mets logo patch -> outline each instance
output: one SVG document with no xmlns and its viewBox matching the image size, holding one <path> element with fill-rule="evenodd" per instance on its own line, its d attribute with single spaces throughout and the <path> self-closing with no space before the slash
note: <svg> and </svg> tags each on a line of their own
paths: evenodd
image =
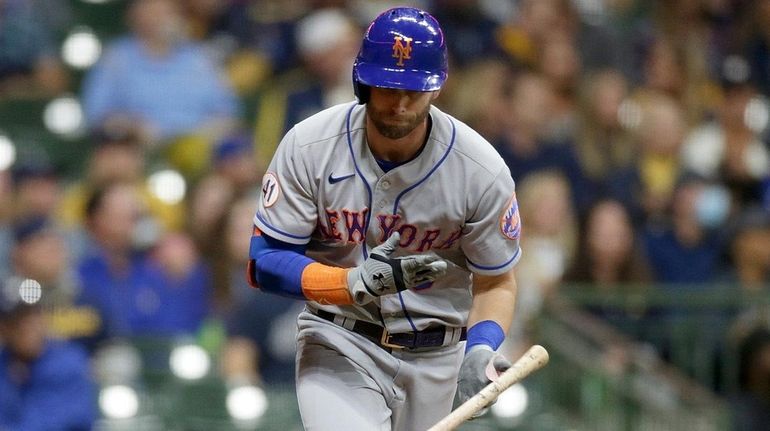
<svg viewBox="0 0 770 431">
<path fill-rule="evenodd" d="M 515 191 L 505 208 L 505 209 L 500 219 L 500 226 L 502 234 L 507 238 L 513 240 L 518 240 L 521 232 L 521 225 L 516 196 Z"/>
<path fill-rule="evenodd" d="M 392 46 L 393 52 L 392 57 L 398 59 L 396 66 L 404 66 L 404 59 L 411 59 L 411 55 L 412 47 L 411 43 L 413 39 L 408 37 L 402 36 L 394 36 L 394 42 Z"/>
<path fill-rule="evenodd" d="M 277 178 L 275 174 L 271 172 L 267 172 L 263 177 L 261 190 L 262 194 L 262 201 L 265 208 L 272 206 L 278 200 L 280 193 L 280 187 Z"/>
</svg>

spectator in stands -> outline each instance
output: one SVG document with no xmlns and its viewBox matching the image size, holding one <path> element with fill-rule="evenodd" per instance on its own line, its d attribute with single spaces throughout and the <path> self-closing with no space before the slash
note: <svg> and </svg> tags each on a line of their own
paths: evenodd
<svg viewBox="0 0 770 431">
<path fill-rule="evenodd" d="M 267 166 L 258 166 L 254 159 L 255 148 L 252 141 L 253 137 L 247 133 L 240 133 L 227 136 L 214 146 L 212 157 L 213 162 L 211 172 L 227 180 L 235 188 L 235 195 L 239 197 L 251 192 L 254 188 L 259 186 L 259 181 Z"/>
<path fill-rule="evenodd" d="M 61 185 L 60 180 L 49 160 L 42 157 L 35 160 L 25 160 L 17 162 L 12 169 L 13 187 L 14 191 L 13 212 L 13 220 L 22 220 L 34 217 L 46 217 L 54 214 L 61 198 Z"/>
<path fill-rule="evenodd" d="M 770 76 L 767 72 L 770 68 L 770 3 L 765 0 L 750 2 L 744 7 L 747 9 L 739 31 L 746 35 L 743 40 L 736 38 L 739 42 L 742 42 L 742 50 L 746 59 L 750 62 L 751 74 L 755 78 L 758 89 L 762 94 L 770 94 Z"/>
<path fill-rule="evenodd" d="M 748 334 L 739 345 L 739 392 L 731 397 L 731 404 L 733 411 L 733 427 L 735 431 L 761 430 L 770 429 L 770 331 L 764 327 L 758 327 Z"/>
<path fill-rule="evenodd" d="M 643 242 L 646 255 L 651 264 L 655 281 L 663 283 L 702 283 L 715 282 L 722 276 L 725 269 L 721 263 L 725 242 L 723 225 L 729 212 L 730 205 L 729 196 L 723 187 L 716 184 L 709 184 L 696 177 L 684 177 L 677 185 L 670 201 L 670 208 L 665 223 L 661 224 L 649 223 L 645 228 L 643 234 Z"/>
<path fill-rule="evenodd" d="M 223 370 L 226 377 L 230 379 L 243 378 L 260 381 L 270 384 L 293 385 L 294 367 L 296 329 L 296 317 L 303 305 L 284 297 L 266 294 L 250 287 L 243 274 L 244 252 L 249 246 L 249 237 L 243 235 L 244 229 L 249 232 L 252 228 L 253 198 L 246 197 L 239 200 L 233 204 L 227 218 L 227 227 L 223 236 L 227 245 L 226 255 L 229 259 L 231 308 L 226 317 L 228 340 L 223 357 Z"/>
<path fill-rule="evenodd" d="M 496 30 L 496 39 L 502 51 L 516 64 L 531 68 L 536 66 L 544 50 L 545 41 L 554 34 L 566 36 L 574 42 L 584 70 L 589 71 L 610 67 L 621 67 L 628 56 L 628 51 L 621 44 L 617 33 L 606 23 L 597 22 L 597 15 L 581 20 L 579 13 L 580 3 L 567 0 L 523 0 L 516 2 L 515 10 L 510 19 Z M 619 7 L 619 4 L 605 4 L 587 8 L 589 12 L 597 12 L 603 7 Z"/>
<path fill-rule="evenodd" d="M 101 125 L 91 133 L 92 150 L 86 162 L 86 170 L 85 175 L 66 188 L 59 210 L 59 217 L 67 228 L 76 228 L 82 225 L 85 219 L 85 209 L 87 200 L 94 190 L 116 181 L 133 184 L 142 199 L 143 204 L 165 230 L 179 230 L 184 222 L 184 209 L 182 204 L 171 204 L 160 199 L 150 191 L 145 175 L 147 137 L 143 136 L 135 123 L 114 119 Z"/>
<path fill-rule="evenodd" d="M 604 292 L 627 293 L 638 292 L 647 287 L 646 283 L 651 281 L 650 267 L 637 240 L 637 236 L 626 208 L 620 202 L 610 199 L 600 199 L 588 211 L 584 225 L 581 230 L 581 237 L 576 258 L 565 276 L 565 281 L 569 283 L 579 283 L 585 287 L 594 287 L 599 296 Z M 629 335 L 639 335 L 643 332 L 640 323 L 646 312 L 643 305 L 632 308 L 610 305 L 604 305 L 593 302 L 586 308 L 589 312 L 603 319 Z"/>
<path fill-rule="evenodd" d="M 589 75 L 584 80 L 582 90 L 581 117 L 576 138 L 576 149 L 581 167 L 600 195 L 607 194 L 609 189 L 607 182 L 610 173 L 632 169 L 634 165 L 636 150 L 630 131 L 620 121 L 620 108 L 627 97 L 629 85 L 626 78 L 616 69 L 605 69 Z"/>
<path fill-rule="evenodd" d="M 585 283 L 591 283 L 600 288 L 614 288 L 624 285 L 649 282 L 651 278 L 649 266 L 637 241 L 636 234 L 627 210 L 620 202 L 610 199 L 603 199 L 596 202 L 587 214 L 585 224 L 581 232 L 581 245 L 574 264 L 566 276 L 566 281 Z"/>
<path fill-rule="evenodd" d="M 475 130 L 490 142 L 497 142 L 501 140 L 505 130 L 505 126 L 511 116 L 510 95 L 510 82 L 512 78 L 512 71 L 506 63 L 495 59 L 489 59 L 471 64 L 457 72 L 457 76 L 450 80 L 442 90 L 441 97 L 436 101 L 441 105 L 448 105 L 446 111 L 451 112 Z"/>
<path fill-rule="evenodd" d="M 770 279 L 770 221 L 770 215 L 767 211 L 760 208 L 750 208 L 739 215 L 733 237 L 731 251 L 737 277 L 744 289 L 752 291 L 762 291 Z"/>
<path fill-rule="evenodd" d="M 232 204 L 245 196 L 250 196 L 259 186 L 258 182 L 263 171 L 254 161 L 254 147 L 251 142 L 252 137 L 246 134 L 240 134 L 227 137 L 215 146 L 212 157 L 212 170 L 195 185 L 189 207 L 189 230 L 196 242 L 204 258 L 211 262 L 217 298 L 227 284 L 230 270 L 229 259 L 226 252 L 227 244 L 221 240 L 226 224 L 227 214 Z"/>
<path fill-rule="evenodd" d="M 181 7 L 187 23 L 188 31 L 189 36 L 194 40 L 200 41 L 208 39 L 212 37 L 217 37 L 222 28 L 225 13 L 231 2 L 232 1 L 204 0 L 182 0 Z"/>
<path fill-rule="evenodd" d="M 295 124 L 316 112 L 339 103 L 353 101 L 354 97 L 351 82 L 352 64 L 360 46 L 360 30 L 350 16 L 343 9 L 322 9 L 313 12 L 296 24 L 295 37 L 299 56 L 302 65 L 301 69 L 289 72 L 267 87 L 266 91 L 261 95 L 256 120 L 256 141 L 259 145 L 258 152 L 260 160 L 268 160 L 284 134 Z"/>
<path fill-rule="evenodd" d="M 1 0 L 0 5 L 0 100 L 7 98 L 45 98 L 57 95 L 66 90 L 69 84 L 69 77 L 65 68 L 59 59 L 56 33 L 71 17 L 68 3 L 60 0 L 50 0 L 43 2 L 32 0 Z"/>
<path fill-rule="evenodd" d="M 483 8 L 479 0 L 433 0 L 431 10 L 434 17 L 440 22 L 447 41 L 447 45 L 451 62 L 456 65 L 458 69 L 481 59 L 494 57 L 501 53 L 495 39 L 495 32 L 502 17 L 495 15 L 493 10 L 489 7 Z"/>
<path fill-rule="evenodd" d="M 234 67 L 245 64 L 255 67 L 258 73 L 250 77 L 243 75 L 242 79 L 249 82 L 244 87 L 252 89 L 261 84 L 261 80 L 273 74 L 282 74 L 296 66 L 298 61 L 296 42 L 294 35 L 296 25 L 308 8 L 304 1 L 287 2 L 282 0 L 245 0 L 230 2 L 224 15 L 222 27 L 227 33 L 234 36 L 238 45 L 238 54 L 245 63 L 238 61 L 231 65 L 231 74 L 236 73 L 240 75 Z"/>
<path fill-rule="evenodd" d="M 497 39 L 500 46 L 514 64 L 524 66 L 532 69 L 536 67 L 544 41 L 551 32 L 571 32 L 574 24 L 574 18 L 573 11 L 568 1 L 558 0 L 524 0 L 518 5 L 517 13 L 513 15 L 511 21 L 501 26 L 497 31 Z"/>
<path fill-rule="evenodd" d="M 83 287 L 79 302 L 98 309 L 108 337 L 193 335 L 198 330 L 207 313 L 210 290 L 208 270 L 198 258 L 194 245 L 187 235 L 179 232 L 166 234 L 155 228 L 135 188 L 132 184 L 118 182 L 109 184 L 95 190 L 86 205 L 86 225 L 93 244 L 78 265 L 78 272 Z"/>
<path fill-rule="evenodd" d="M 517 264 L 517 283 L 522 287 L 518 292 L 515 317 L 508 334 L 508 344 L 515 345 L 519 348 L 526 347 L 529 342 L 529 328 L 534 318 L 539 315 L 543 302 L 553 296 L 567 269 L 571 266 L 577 251 L 577 217 L 572 204 L 570 186 L 564 175 L 556 171 L 539 171 L 531 174 L 517 184 L 517 199 L 530 204 L 521 208 L 522 225 L 526 227 L 526 235 L 522 236 L 522 247 L 526 247 L 527 252 Z"/>
<path fill-rule="evenodd" d="M 526 242 L 529 256 L 520 258 L 521 278 L 531 281 L 544 296 L 551 292 L 562 279 L 567 269 L 571 267 L 573 260 L 576 256 L 578 235 L 577 217 L 571 202 L 570 184 L 564 175 L 556 171 L 540 171 L 530 175 L 517 184 L 517 197 L 530 203 L 528 207 L 521 210 L 522 224 L 527 226 Z"/>
<path fill-rule="evenodd" d="M 99 63 L 86 75 L 82 90 L 83 106 L 88 126 L 94 128 L 114 117 L 126 117 L 141 124 L 145 132 L 156 141 L 169 143 L 171 139 L 191 135 L 207 140 L 222 135 L 236 123 L 239 112 L 238 102 L 218 67 L 206 55 L 200 46 L 186 40 L 184 21 L 177 0 L 132 0 L 127 15 L 131 33 L 109 45 Z"/>
<path fill-rule="evenodd" d="M 63 201 L 62 197 L 64 187 L 64 183 L 49 160 L 46 153 L 43 152 L 16 162 L 12 170 L 13 186 L 13 201 L 10 207 L 13 224 L 23 223 L 33 219 L 52 219 L 57 217 L 57 213 Z M 77 256 L 82 247 L 82 242 L 78 229 L 72 229 L 72 226 L 63 226 L 61 232 L 66 240 L 68 249 L 73 250 L 73 256 Z M 6 243 L 11 246 L 13 241 Z"/>
<path fill-rule="evenodd" d="M 682 119 L 685 123 L 701 119 L 696 116 L 692 119 L 687 111 L 694 107 L 689 104 L 688 81 L 686 53 L 682 47 L 673 40 L 657 33 L 644 37 L 639 50 L 640 54 L 636 71 L 638 75 L 634 78 L 637 85 L 632 96 L 634 100 L 643 105 L 656 104 L 662 95 L 674 101 L 679 107 Z"/>
<path fill-rule="evenodd" d="M 95 386 L 90 375 L 87 356 L 82 350 L 67 342 L 49 340 L 46 335 L 46 322 L 39 305 L 40 291 L 30 284 L 22 284 L 17 281 L 0 285 L 0 429 L 21 431 L 50 430 L 91 431 L 97 416 Z"/>
<path fill-rule="evenodd" d="M 32 279 L 41 284 L 43 312 L 48 322 L 49 333 L 56 338 L 83 341 L 86 345 L 88 340 L 97 337 L 101 327 L 100 318 L 96 309 L 76 305 L 75 301 L 82 291 L 70 259 L 71 254 L 66 242 L 64 233 L 49 218 L 35 217 L 17 222 L 14 228 L 14 243 L 11 255 L 13 276 L 19 280 Z"/>
<path fill-rule="evenodd" d="M 730 57 L 723 65 L 723 85 L 724 99 L 714 119 L 704 122 L 691 131 L 682 148 L 682 161 L 685 169 L 708 179 L 725 183 L 731 190 L 734 203 L 741 207 L 760 204 L 762 200 L 762 181 L 770 176 L 770 151 L 761 140 L 751 108 L 752 101 L 755 106 L 760 96 L 750 81 L 749 67 L 745 60 L 739 57 Z"/>
<path fill-rule="evenodd" d="M 495 144 L 500 154 L 510 169 L 514 180 L 518 182 L 537 171 L 546 170 L 555 170 L 566 176 L 571 187 L 573 204 L 579 213 L 591 203 L 593 189 L 588 183 L 577 161 L 573 142 L 555 143 L 546 139 L 553 103 L 553 89 L 549 82 L 537 74 L 523 73 L 514 79 L 511 97 L 511 113 L 503 138 Z"/>
<path fill-rule="evenodd" d="M 657 93 L 648 95 L 644 102 L 636 106 L 640 109 L 641 119 L 635 131 L 635 144 L 637 148 L 634 160 L 634 166 L 630 169 L 623 167 L 610 173 L 607 179 L 610 197 L 622 202 L 629 210 L 636 227 L 648 220 L 654 221 L 663 217 L 668 204 L 671 200 L 677 181 L 681 174 L 680 149 L 687 129 L 682 108 L 676 100 L 662 94 Z"/>
<path fill-rule="evenodd" d="M 553 105 L 547 138 L 552 141 L 559 142 L 572 142 L 576 139 L 579 116 L 578 111 L 578 89 L 582 68 L 581 61 L 573 34 L 569 32 L 554 32 L 544 39 L 540 57 L 538 63 L 538 69 L 544 78 L 548 80 L 553 89 Z"/>
<path fill-rule="evenodd" d="M 728 49 L 735 49 L 735 33 L 731 31 L 732 19 L 732 8 L 739 7 L 739 2 L 719 1 L 715 2 L 685 1 L 670 2 L 657 1 L 652 2 L 649 13 L 637 18 L 642 22 L 637 26 L 638 52 L 642 54 L 638 69 L 643 75 L 637 82 L 654 91 L 663 91 L 682 104 L 688 124 L 695 124 L 708 115 L 719 102 L 718 84 L 714 79 L 719 73 L 720 64 Z"/>
</svg>

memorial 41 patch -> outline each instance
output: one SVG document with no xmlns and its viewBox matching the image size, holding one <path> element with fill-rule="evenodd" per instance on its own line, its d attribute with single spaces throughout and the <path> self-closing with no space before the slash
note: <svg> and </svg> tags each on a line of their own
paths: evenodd
<svg viewBox="0 0 770 431">
<path fill-rule="evenodd" d="M 521 225 L 516 196 L 515 191 L 507 204 L 500 220 L 500 226 L 502 234 L 507 238 L 513 240 L 518 240 L 521 232 Z"/>
<path fill-rule="evenodd" d="M 262 194 L 262 201 L 265 208 L 272 206 L 278 200 L 280 193 L 280 188 L 279 183 L 275 174 L 271 172 L 267 172 L 263 177 L 261 190 Z"/>
</svg>

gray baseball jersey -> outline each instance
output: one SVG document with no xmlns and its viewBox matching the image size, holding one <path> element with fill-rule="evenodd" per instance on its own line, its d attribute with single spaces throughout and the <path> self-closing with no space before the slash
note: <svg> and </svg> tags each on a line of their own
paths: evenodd
<svg viewBox="0 0 770 431">
<path fill-rule="evenodd" d="M 421 330 L 434 325 L 465 326 L 471 303 L 472 273 L 495 275 L 509 271 L 520 257 L 519 237 L 520 225 L 514 184 L 507 166 L 489 143 L 465 124 L 434 107 L 430 111 L 432 125 L 426 145 L 416 158 L 384 173 L 367 146 L 365 135 L 365 106 L 351 103 L 329 108 L 296 125 L 282 140 L 263 179 L 262 192 L 254 220 L 255 225 L 267 235 L 290 244 L 308 245 L 306 255 L 321 263 L 341 267 L 354 267 L 364 262 L 370 250 L 398 230 L 401 240 L 394 256 L 433 253 L 448 261 L 449 268 L 445 276 L 435 281 L 429 288 L 382 296 L 367 305 L 336 306 L 310 303 L 308 307 L 324 310 L 349 318 L 384 324 L 390 333 Z M 303 396 L 323 396 L 310 389 L 312 378 L 303 379 L 302 363 L 311 363 L 306 356 L 311 355 L 301 329 L 298 358 L 298 390 L 301 408 Z M 450 366 L 425 362 L 425 367 L 437 366 L 451 392 L 463 350 L 454 348 Z M 439 419 L 451 405 L 451 395 L 437 404 L 436 413 L 426 417 Z M 372 345 L 371 354 L 380 358 L 382 350 L 367 340 L 354 346 Z M 359 353 L 341 351 L 342 347 L 329 343 L 343 357 L 356 357 Z M 319 320 L 304 316 L 304 326 L 325 325 Z M 403 429 L 415 429 L 416 423 L 410 421 Z M 394 413 L 394 417 L 413 417 L 407 413 Z M 303 415 L 317 416 L 302 409 Z"/>
</svg>

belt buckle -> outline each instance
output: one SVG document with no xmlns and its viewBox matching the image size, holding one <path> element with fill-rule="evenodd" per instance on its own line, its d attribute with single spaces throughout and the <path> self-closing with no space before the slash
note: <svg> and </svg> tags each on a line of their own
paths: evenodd
<svg viewBox="0 0 770 431">
<path fill-rule="evenodd" d="M 392 349 L 404 349 L 405 347 L 406 346 L 398 345 L 390 343 L 390 339 L 391 335 L 385 328 L 383 328 L 382 335 L 380 340 L 380 344 L 385 347 Z"/>
</svg>

